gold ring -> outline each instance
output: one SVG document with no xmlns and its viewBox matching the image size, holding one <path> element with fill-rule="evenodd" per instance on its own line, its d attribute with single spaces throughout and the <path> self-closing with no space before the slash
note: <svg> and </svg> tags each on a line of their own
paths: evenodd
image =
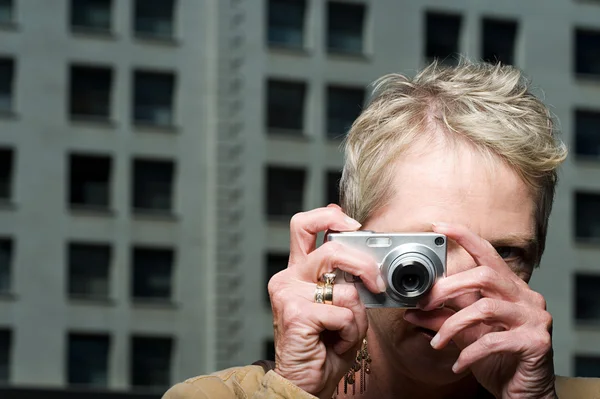
<svg viewBox="0 0 600 399">
<path fill-rule="evenodd" d="M 319 282 L 316 287 L 315 293 L 314 296 L 314 302 L 317 303 L 321 304 L 325 303 L 324 298 L 324 291 L 325 285 L 324 287 L 323 283 Z"/>
<path fill-rule="evenodd" d="M 324 286 L 323 299 L 325 304 L 333 305 L 333 284 L 325 284 Z"/>
</svg>

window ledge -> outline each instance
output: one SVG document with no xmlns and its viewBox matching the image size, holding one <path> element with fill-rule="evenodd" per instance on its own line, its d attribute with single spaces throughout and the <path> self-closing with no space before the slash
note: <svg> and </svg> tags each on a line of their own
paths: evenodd
<svg viewBox="0 0 600 399">
<path fill-rule="evenodd" d="M 147 298 L 132 298 L 132 303 L 134 307 L 139 308 L 151 308 L 172 309 L 177 309 L 179 306 L 179 304 L 171 299 Z"/>
<path fill-rule="evenodd" d="M 574 154 L 574 161 L 575 163 L 587 166 L 600 166 L 600 154 L 596 155 L 588 155 Z"/>
<path fill-rule="evenodd" d="M 371 61 L 371 57 L 368 54 L 364 53 L 346 52 L 342 50 L 334 49 L 327 49 L 327 55 L 331 58 L 342 60 L 346 60 L 357 61 L 367 62 Z"/>
<path fill-rule="evenodd" d="M 577 73 L 576 71 L 575 75 L 575 79 L 579 82 L 584 83 L 596 83 L 600 84 L 600 72 L 598 73 Z"/>
<path fill-rule="evenodd" d="M 16 209 L 17 207 L 17 205 L 10 199 L 0 198 L 0 211 L 3 210 L 7 210 L 11 211 Z"/>
<path fill-rule="evenodd" d="M 269 128 L 267 131 L 267 136 L 280 139 L 286 139 L 304 141 L 308 141 L 312 138 L 301 130 L 287 129 L 277 128 Z"/>
<path fill-rule="evenodd" d="M 77 305 L 89 305 L 113 306 L 117 303 L 114 299 L 107 297 L 103 297 L 87 296 L 83 294 L 69 294 L 68 298 L 70 303 Z"/>
<path fill-rule="evenodd" d="M 579 330 L 595 331 L 600 332 L 600 320 L 581 320 L 575 319 L 574 322 L 576 329 Z"/>
<path fill-rule="evenodd" d="M 70 204 L 69 210 L 73 214 L 77 216 L 83 216 L 106 217 L 111 217 L 115 216 L 115 211 L 111 209 L 106 207 L 94 206 L 88 206 L 84 204 Z"/>
<path fill-rule="evenodd" d="M 294 55 L 306 56 L 310 56 L 312 52 L 304 46 L 287 46 L 284 44 L 272 43 L 268 43 L 269 50 L 275 53 L 280 53 Z"/>
<path fill-rule="evenodd" d="M 15 21 L 11 21 L 9 22 L 0 22 L 0 30 L 7 31 L 16 31 L 20 29 L 20 28 L 19 24 Z"/>
<path fill-rule="evenodd" d="M 267 220 L 269 227 L 289 227 L 290 221 L 292 216 L 283 216 L 267 215 Z"/>
<path fill-rule="evenodd" d="M 7 119 L 18 119 L 18 115 L 15 111 L 11 110 L 0 110 L 0 118 Z"/>
<path fill-rule="evenodd" d="M 174 125 L 165 125 L 155 124 L 147 122 L 134 121 L 134 126 L 136 130 L 141 130 L 149 132 L 166 133 L 179 133 L 180 130 L 178 126 Z"/>
<path fill-rule="evenodd" d="M 108 118 L 94 116 L 80 115 L 70 115 L 70 120 L 73 124 L 82 125 L 89 125 L 113 129 L 117 126 L 116 122 Z"/>
<path fill-rule="evenodd" d="M 0 291 L 0 301 L 8 302 L 11 301 L 15 301 L 17 300 L 17 296 L 14 292 L 10 291 L 6 291 L 4 292 Z"/>
<path fill-rule="evenodd" d="M 98 39 L 104 39 L 113 40 L 117 39 L 117 35 L 109 29 L 108 30 L 100 28 L 96 28 L 83 26 L 71 26 L 71 33 L 76 37 Z"/>
<path fill-rule="evenodd" d="M 158 210 L 138 208 L 134 208 L 132 210 L 135 219 L 153 220 L 166 221 L 178 221 L 179 217 L 170 210 Z"/>
<path fill-rule="evenodd" d="M 134 37 L 137 41 L 144 44 L 161 45 L 175 47 L 181 45 L 181 41 L 179 38 L 172 36 L 166 37 L 168 36 L 162 36 L 154 35 L 146 33 L 141 33 L 135 32 Z"/>
</svg>

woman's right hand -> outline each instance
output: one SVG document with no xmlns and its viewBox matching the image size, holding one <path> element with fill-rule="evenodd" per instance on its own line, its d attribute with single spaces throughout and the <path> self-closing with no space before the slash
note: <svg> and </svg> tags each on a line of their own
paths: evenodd
<svg viewBox="0 0 600 399">
<path fill-rule="evenodd" d="M 351 366 L 367 330 L 368 324 L 366 311 L 353 284 L 334 284 L 332 305 L 315 303 L 314 296 L 317 282 L 323 274 L 338 269 L 360 277 L 367 288 L 374 293 L 384 292 L 385 288 L 378 266 L 372 257 L 356 249 L 334 242 L 327 242 L 316 249 L 317 234 L 322 231 L 332 230 L 342 232 L 359 230 L 360 224 L 344 214 L 338 205 L 295 214 L 290 223 L 290 255 L 288 267 L 274 276 L 269 282 L 268 287 L 274 318 L 274 337 L 276 353 L 276 367 L 274 371 L 307 392 L 321 398 L 331 398 L 338 383 Z"/>
</svg>

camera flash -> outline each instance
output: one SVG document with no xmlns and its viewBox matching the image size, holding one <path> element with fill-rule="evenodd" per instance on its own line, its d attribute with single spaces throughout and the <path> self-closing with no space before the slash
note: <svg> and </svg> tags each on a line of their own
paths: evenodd
<svg viewBox="0 0 600 399">
<path fill-rule="evenodd" d="M 391 239 L 388 237 L 372 237 L 367 239 L 367 246 L 372 247 L 390 247 L 391 245 Z"/>
</svg>

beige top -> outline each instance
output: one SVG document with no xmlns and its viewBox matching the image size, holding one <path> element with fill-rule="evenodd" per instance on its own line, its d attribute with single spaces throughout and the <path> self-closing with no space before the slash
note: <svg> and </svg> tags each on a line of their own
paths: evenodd
<svg viewBox="0 0 600 399">
<path fill-rule="evenodd" d="M 165 393 L 162 399 L 280 399 L 289 398 L 312 399 L 317 397 L 307 393 L 274 372 L 269 370 L 266 374 L 262 366 L 254 366 L 236 367 L 220 371 L 213 374 L 195 377 L 178 384 Z M 556 376 L 556 392 L 560 399 L 600 399 L 600 379 L 594 378 L 569 378 Z"/>
</svg>

